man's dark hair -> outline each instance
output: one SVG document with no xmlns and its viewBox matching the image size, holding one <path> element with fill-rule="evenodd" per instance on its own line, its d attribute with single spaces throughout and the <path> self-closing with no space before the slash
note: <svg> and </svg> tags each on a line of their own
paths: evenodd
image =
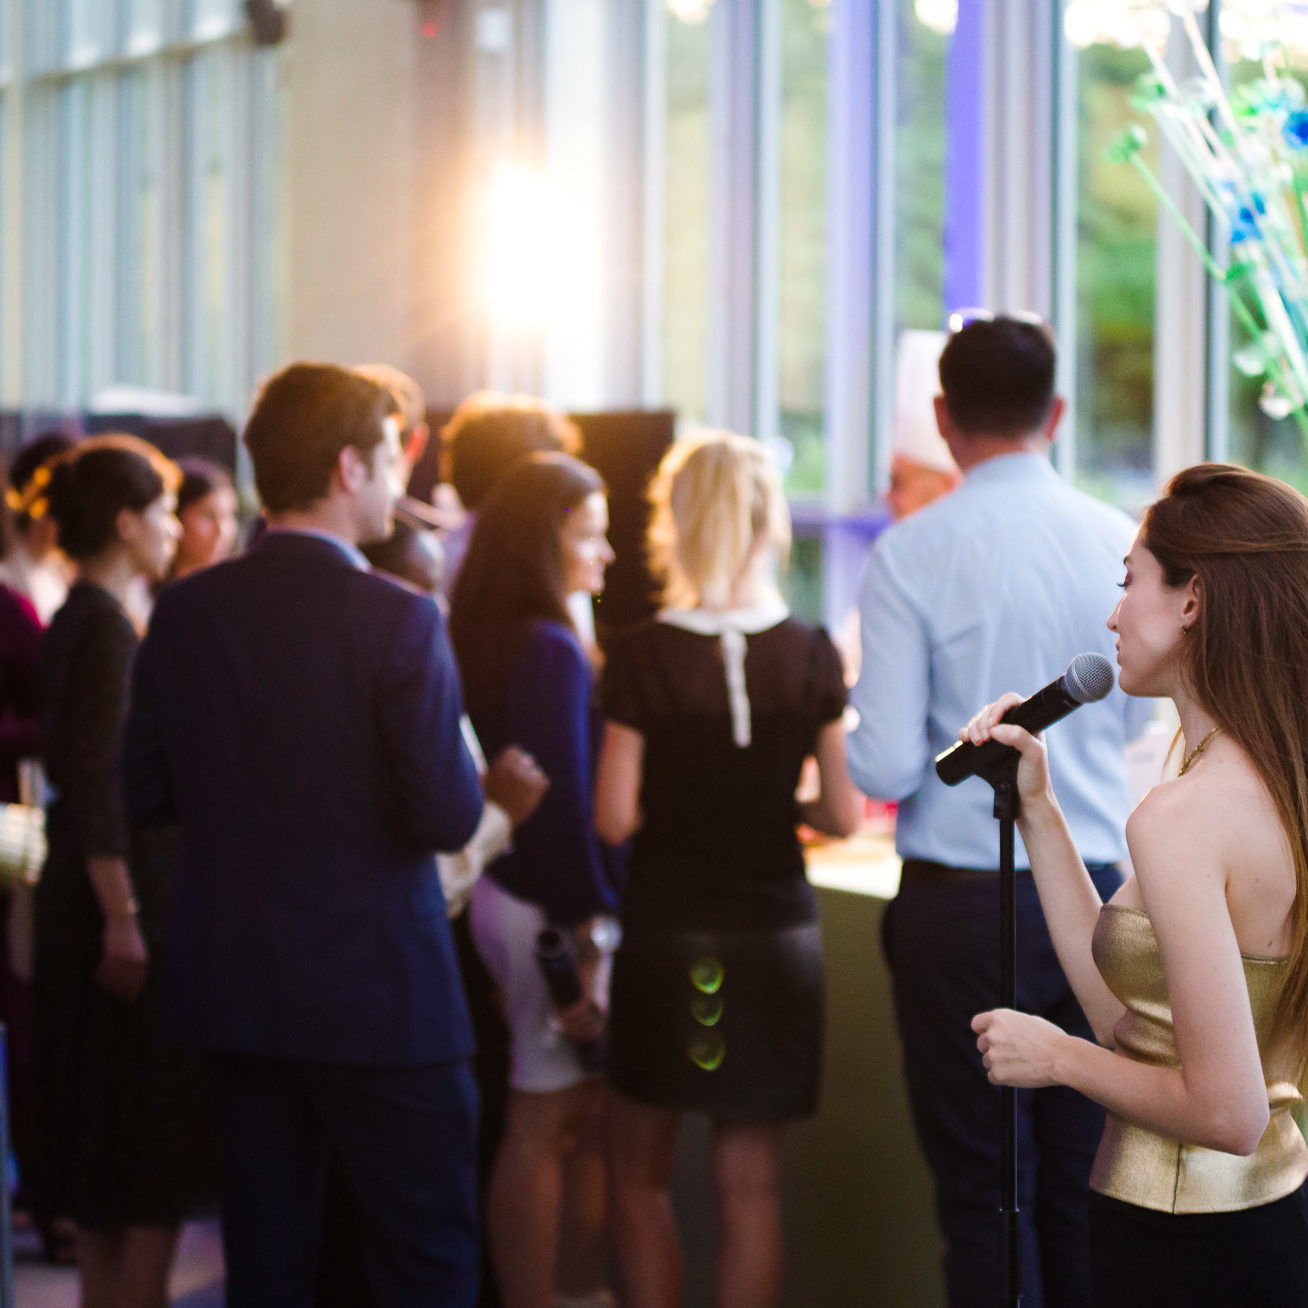
<svg viewBox="0 0 1308 1308">
<path fill-rule="evenodd" d="M 342 450 L 351 445 L 365 455 L 384 440 L 383 421 L 396 407 L 389 391 L 353 370 L 335 365 L 297 362 L 286 367 L 263 383 L 242 437 L 254 464 L 255 482 L 264 507 L 272 513 L 309 509 L 328 494 L 332 472 Z"/>
<path fill-rule="evenodd" d="M 1039 428 L 1048 417 L 1054 398 L 1055 350 L 1048 332 L 1036 324 L 999 316 L 993 320 L 975 320 L 950 337 L 939 359 L 939 378 L 948 413 L 963 435 L 1022 436 Z"/>
</svg>

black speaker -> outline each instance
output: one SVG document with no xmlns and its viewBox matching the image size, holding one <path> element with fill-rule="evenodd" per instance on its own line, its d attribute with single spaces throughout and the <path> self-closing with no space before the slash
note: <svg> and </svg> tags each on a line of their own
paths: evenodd
<svg viewBox="0 0 1308 1308">
<path fill-rule="evenodd" d="M 245 0 L 245 10 L 250 23 L 254 39 L 257 44 L 267 46 L 278 44 L 286 36 L 287 26 L 287 15 L 283 4 L 277 0 Z"/>
<path fill-rule="evenodd" d="M 652 410 L 569 414 L 583 434 L 582 457 L 604 477 L 609 492 L 610 540 L 616 556 L 606 575 L 604 592 L 596 606 L 597 631 L 602 643 L 607 635 L 652 615 L 658 608 L 656 589 L 646 558 L 645 536 L 650 514 L 646 494 L 649 481 L 675 436 L 675 411 Z"/>
</svg>

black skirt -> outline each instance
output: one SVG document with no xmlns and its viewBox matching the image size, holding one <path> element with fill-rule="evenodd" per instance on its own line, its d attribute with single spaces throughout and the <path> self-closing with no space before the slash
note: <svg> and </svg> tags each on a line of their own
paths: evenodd
<svg viewBox="0 0 1308 1308">
<path fill-rule="evenodd" d="M 813 1116 L 818 1102 L 825 1014 L 820 929 L 815 922 L 787 928 L 744 932 L 688 932 L 624 941 L 615 958 L 611 985 L 608 1074 L 614 1089 L 637 1102 L 671 1110 L 704 1112 L 717 1120 L 740 1123 L 783 1122 Z"/>
</svg>

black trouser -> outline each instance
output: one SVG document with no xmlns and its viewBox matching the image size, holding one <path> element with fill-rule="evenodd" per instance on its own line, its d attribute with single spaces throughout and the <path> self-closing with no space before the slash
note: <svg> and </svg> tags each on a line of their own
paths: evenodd
<svg viewBox="0 0 1308 1308">
<path fill-rule="evenodd" d="M 938 1222 L 945 1242 L 945 1272 L 951 1308 L 993 1308 L 999 1294 L 1000 1092 L 987 1078 L 970 1024 L 975 1015 L 1000 1004 L 1000 896 L 997 872 L 949 868 L 909 859 L 897 897 L 887 909 L 885 940 L 910 1101 L 918 1136 L 935 1181 Z M 1022 1308 L 1088 1308 L 1090 1268 L 1086 1210 L 1089 1173 L 1103 1125 L 1103 1110 L 1073 1090 L 1057 1087 L 1016 1094 Z M 1058 964 L 1029 871 L 1017 876 L 1018 1006 L 1086 1039 L 1094 1037 Z M 1104 900 L 1122 880 L 1115 865 L 1098 865 L 1089 870 Z"/>
<path fill-rule="evenodd" d="M 211 1053 L 207 1059 L 219 1128 L 228 1308 L 289 1308 L 313 1303 L 328 1152 L 340 1165 L 353 1204 L 365 1272 L 378 1308 L 469 1308 L 476 1302 L 479 1274 L 476 1168 L 477 1098 L 473 1074 L 467 1062 L 396 1068 L 353 1067 L 266 1057 Z"/>
</svg>

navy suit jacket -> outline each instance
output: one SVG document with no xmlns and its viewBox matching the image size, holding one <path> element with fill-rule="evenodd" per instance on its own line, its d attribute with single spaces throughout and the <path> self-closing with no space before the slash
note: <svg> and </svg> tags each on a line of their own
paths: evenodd
<svg viewBox="0 0 1308 1308">
<path fill-rule="evenodd" d="M 461 737 L 461 690 L 441 615 L 432 599 L 357 567 L 345 545 L 308 534 L 271 531 L 245 556 L 184 579 L 162 593 L 137 659 L 125 743 L 127 807 L 139 821 L 181 824 L 183 846 L 163 974 L 168 1027 L 176 1037 L 209 1049 L 372 1066 L 413 1066 L 467 1057 L 472 1038 L 433 851 L 458 849 L 471 837 L 481 814 L 482 794 L 476 768 Z"/>
</svg>

